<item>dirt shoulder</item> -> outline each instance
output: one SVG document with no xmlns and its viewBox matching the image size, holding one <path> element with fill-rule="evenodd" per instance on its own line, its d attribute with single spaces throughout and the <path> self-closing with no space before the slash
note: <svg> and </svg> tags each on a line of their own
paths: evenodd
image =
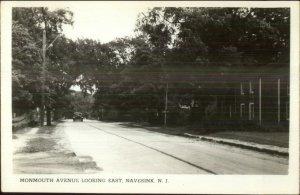
<svg viewBox="0 0 300 195">
<path fill-rule="evenodd" d="M 30 128 L 21 129 L 13 134 L 13 149 L 14 147 L 13 156 L 13 161 L 14 173 L 18 174 L 22 173 L 37 174 L 62 174 L 71 173 L 75 174 L 86 173 L 95 173 L 101 171 L 101 168 L 97 167 L 96 163 L 89 157 L 81 157 L 77 156 L 72 150 L 68 142 L 65 138 L 64 132 L 60 126 L 62 124 L 56 124 L 50 127 L 46 126 L 42 127 Z"/>
</svg>

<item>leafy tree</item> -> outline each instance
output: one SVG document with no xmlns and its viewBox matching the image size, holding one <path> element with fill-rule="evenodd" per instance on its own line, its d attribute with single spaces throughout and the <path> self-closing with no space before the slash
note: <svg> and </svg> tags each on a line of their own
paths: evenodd
<svg viewBox="0 0 300 195">
<path fill-rule="evenodd" d="M 244 66 L 247 67 L 261 67 L 267 65 L 277 64 L 279 66 L 288 66 L 289 30 L 289 10 L 281 8 L 272 9 L 242 8 L 177 8 L 169 7 L 165 8 L 153 8 L 141 14 L 137 24 L 137 32 L 147 38 L 144 42 L 149 47 L 145 50 L 137 50 L 137 55 L 133 56 L 132 61 L 129 66 L 125 69 L 129 75 L 133 73 L 144 72 L 148 74 L 153 71 L 159 72 L 151 77 L 154 78 L 161 78 L 162 83 L 154 82 L 154 86 L 163 90 L 163 82 L 169 83 L 169 99 L 170 109 L 176 109 L 184 104 L 193 107 L 192 102 L 196 101 L 196 105 L 203 105 L 203 102 L 208 102 L 211 97 L 197 96 L 198 92 L 207 93 L 212 86 L 203 82 L 203 79 L 196 75 L 202 75 L 202 72 L 220 75 L 220 79 L 212 82 L 219 86 L 209 93 L 214 96 L 219 96 L 219 98 L 211 98 L 219 102 L 232 101 L 225 96 L 232 88 L 232 83 L 227 83 L 225 75 Z M 139 91 L 145 91 L 146 87 L 151 79 L 146 76 L 140 79 L 133 80 L 135 84 L 133 92 L 137 95 Z M 147 105 L 147 99 L 143 102 L 134 101 L 139 105 Z M 154 90 L 149 89 L 149 94 L 155 93 Z M 135 65 L 134 69 L 129 67 Z"/>
<path fill-rule="evenodd" d="M 45 28 L 47 36 L 48 49 L 51 45 L 50 44 L 58 34 L 62 32 L 62 25 L 67 24 L 72 24 L 72 12 L 64 9 L 59 9 L 51 11 L 47 8 L 13 8 L 13 36 L 12 40 L 13 50 L 13 98 L 13 107 L 20 108 L 20 102 L 30 101 L 30 104 L 24 104 L 32 107 L 36 107 L 40 105 L 41 93 L 41 80 L 42 62 L 41 55 L 42 41 L 42 33 Z M 61 76 L 58 72 L 62 73 L 66 72 L 59 66 L 64 60 L 61 56 L 55 55 L 51 55 L 47 56 L 48 58 L 45 69 L 46 69 L 46 88 L 45 90 L 49 95 L 46 102 L 48 116 L 50 113 L 50 109 L 55 103 L 55 101 L 51 95 L 56 94 L 57 86 L 65 82 L 65 78 Z"/>
<path fill-rule="evenodd" d="M 22 25 L 16 22 L 13 22 L 12 27 L 12 98 L 13 112 L 18 114 L 23 112 L 27 109 L 35 108 L 33 107 L 38 104 L 40 99 L 38 94 L 39 90 L 41 74 L 41 61 L 42 61 L 39 48 L 36 45 L 33 39 L 30 35 L 27 29 Z"/>
<path fill-rule="evenodd" d="M 265 9 L 259 8 L 185 8 L 168 7 L 150 9 L 137 17 L 136 36 L 120 38 L 105 44 L 91 39 L 80 39 L 73 41 L 63 36 L 56 37 L 62 30 L 62 25 L 72 24 L 72 13 L 65 9 L 51 10 L 44 8 L 13 8 L 13 104 L 17 109 L 22 105 L 29 107 L 35 107 L 39 105 L 41 88 L 40 82 L 42 60 L 40 54 L 42 31 L 46 29 L 48 42 L 46 76 L 47 74 L 46 90 L 48 94 L 47 107 L 52 108 L 61 113 L 65 110 L 76 110 L 75 102 L 83 103 L 84 96 L 89 98 L 92 93 L 96 101 L 90 101 L 89 105 L 93 102 L 95 111 L 104 110 L 107 118 L 145 121 L 162 123 L 165 106 L 165 94 L 168 85 L 168 103 L 169 119 L 176 123 L 186 120 L 186 113 L 182 112 L 182 108 L 189 108 L 190 123 L 222 116 L 217 114 L 206 117 L 206 110 L 211 105 L 216 105 L 217 113 L 221 113 L 223 102 L 233 102 L 233 98 L 225 94 L 233 94 L 234 84 L 225 76 L 244 68 L 281 67 L 287 68 L 289 64 L 290 21 L 289 10 L 284 8 Z M 84 93 L 74 99 L 69 90 L 72 85 L 79 85 Z M 49 45 L 53 40 L 57 40 L 53 44 Z"/>
</svg>

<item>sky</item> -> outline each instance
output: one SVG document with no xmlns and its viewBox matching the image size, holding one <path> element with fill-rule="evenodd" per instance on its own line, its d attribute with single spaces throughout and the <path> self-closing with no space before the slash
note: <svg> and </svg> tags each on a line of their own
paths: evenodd
<svg viewBox="0 0 300 195">
<path fill-rule="evenodd" d="M 128 6 L 112 4 L 97 5 L 97 6 L 89 4 L 85 6 L 77 6 L 69 7 L 69 10 L 74 13 L 73 18 L 74 23 L 73 26 L 64 26 L 63 33 L 69 38 L 75 40 L 78 38 L 88 38 L 100 41 L 102 43 L 106 43 L 115 39 L 127 36 L 133 36 L 137 17 L 139 13 L 147 10 L 147 7 L 143 6 Z"/>
<path fill-rule="evenodd" d="M 98 5 L 92 5 L 90 4 L 85 6 L 69 6 L 69 10 L 73 12 L 73 19 L 74 23 L 73 26 L 67 25 L 63 26 L 63 34 L 68 38 L 75 40 L 79 38 L 87 38 L 100 41 L 102 43 L 106 43 L 111 41 L 116 38 L 120 38 L 128 36 L 133 36 L 137 18 L 139 13 L 147 10 L 149 8 L 145 6 L 129 6 L 119 5 L 105 4 L 100 6 Z M 75 85 L 70 88 L 77 91 L 80 91 L 80 86 Z"/>
</svg>

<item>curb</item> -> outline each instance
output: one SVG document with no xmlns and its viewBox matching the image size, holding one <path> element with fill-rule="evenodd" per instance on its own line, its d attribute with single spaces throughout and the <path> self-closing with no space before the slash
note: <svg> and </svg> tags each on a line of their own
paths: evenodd
<svg viewBox="0 0 300 195">
<path fill-rule="evenodd" d="M 184 133 L 185 136 L 196 138 L 199 138 L 200 140 L 212 142 L 229 145 L 238 147 L 246 149 L 255 150 L 255 151 L 264 152 L 270 154 L 274 154 L 288 157 L 289 155 L 288 148 L 286 148 L 275 146 L 258 144 L 250 142 L 246 142 L 237 140 L 230 139 L 218 138 L 206 136 L 195 135 L 187 133 Z"/>
</svg>

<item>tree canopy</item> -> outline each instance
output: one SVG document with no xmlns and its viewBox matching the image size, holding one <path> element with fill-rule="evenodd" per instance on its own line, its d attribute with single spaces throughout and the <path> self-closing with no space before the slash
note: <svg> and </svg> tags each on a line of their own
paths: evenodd
<svg viewBox="0 0 300 195">
<path fill-rule="evenodd" d="M 66 51 L 59 54 L 59 45 L 55 45 L 55 50 L 50 44 L 62 31 L 62 25 L 67 24 L 72 24 L 72 12 L 62 9 L 51 11 L 47 8 L 39 8 L 13 8 L 12 17 L 13 21 L 12 30 L 12 62 L 13 106 L 14 109 L 18 108 L 19 110 L 25 109 L 34 108 L 40 105 L 41 98 L 42 56 L 41 52 L 42 44 L 43 29 L 46 29 L 48 52 L 47 50 L 46 77 L 46 87 L 45 91 L 49 94 L 49 98 L 47 100 L 47 105 L 52 106 L 60 95 L 68 90 L 71 85 L 72 80 L 68 79 L 66 64 L 66 60 L 69 64 L 70 57 L 68 60 L 65 59 L 69 57 L 68 51 L 62 48 L 60 50 Z M 62 37 L 58 42 L 65 41 L 66 43 L 66 38 Z"/>
<path fill-rule="evenodd" d="M 13 50 L 13 106 L 20 108 L 39 106 L 41 86 L 41 47 L 42 31 L 46 28 L 48 45 L 47 55 L 47 91 L 50 97 L 48 105 L 56 109 L 69 106 L 71 98 L 61 99 L 69 95 L 69 90 L 72 85 L 79 85 L 84 94 L 92 93 L 95 99 L 93 109 L 97 111 L 104 109 L 105 115 L 108 119 L 153 121 L 161 124 L 165 106 L 165 97 L 168 86 L 168 108 L 170 116 L 180 119 L 180 108 L 185 107 L 199 109 L 195 113 L 203 112 L 209 103 L 214 100 L 216 95 L 232 93 L 232 83 L 227 82 L 223 75 L 241 70 L 254 70 L 269 67 L 281 68 L 288 72 L 289 68 L 290 28 L 290 12 L 288 8 L 213 8 L 191 7 L 157 7 L 140 14 L 136 23 L 136 36 L 119 38 L 105 44 L 91 39 L 80 39 L 73 41 L 61 35 L 63 25 L 73 25 L 72 12 L 65 9 L 50 10 L 46 8 L 13 8 L 12 42 Z M 225 101 L 234 101 L 229 97 L 224 97 Z M 55 44 L 49 45 L 56 38 Z"/>
</svg>

